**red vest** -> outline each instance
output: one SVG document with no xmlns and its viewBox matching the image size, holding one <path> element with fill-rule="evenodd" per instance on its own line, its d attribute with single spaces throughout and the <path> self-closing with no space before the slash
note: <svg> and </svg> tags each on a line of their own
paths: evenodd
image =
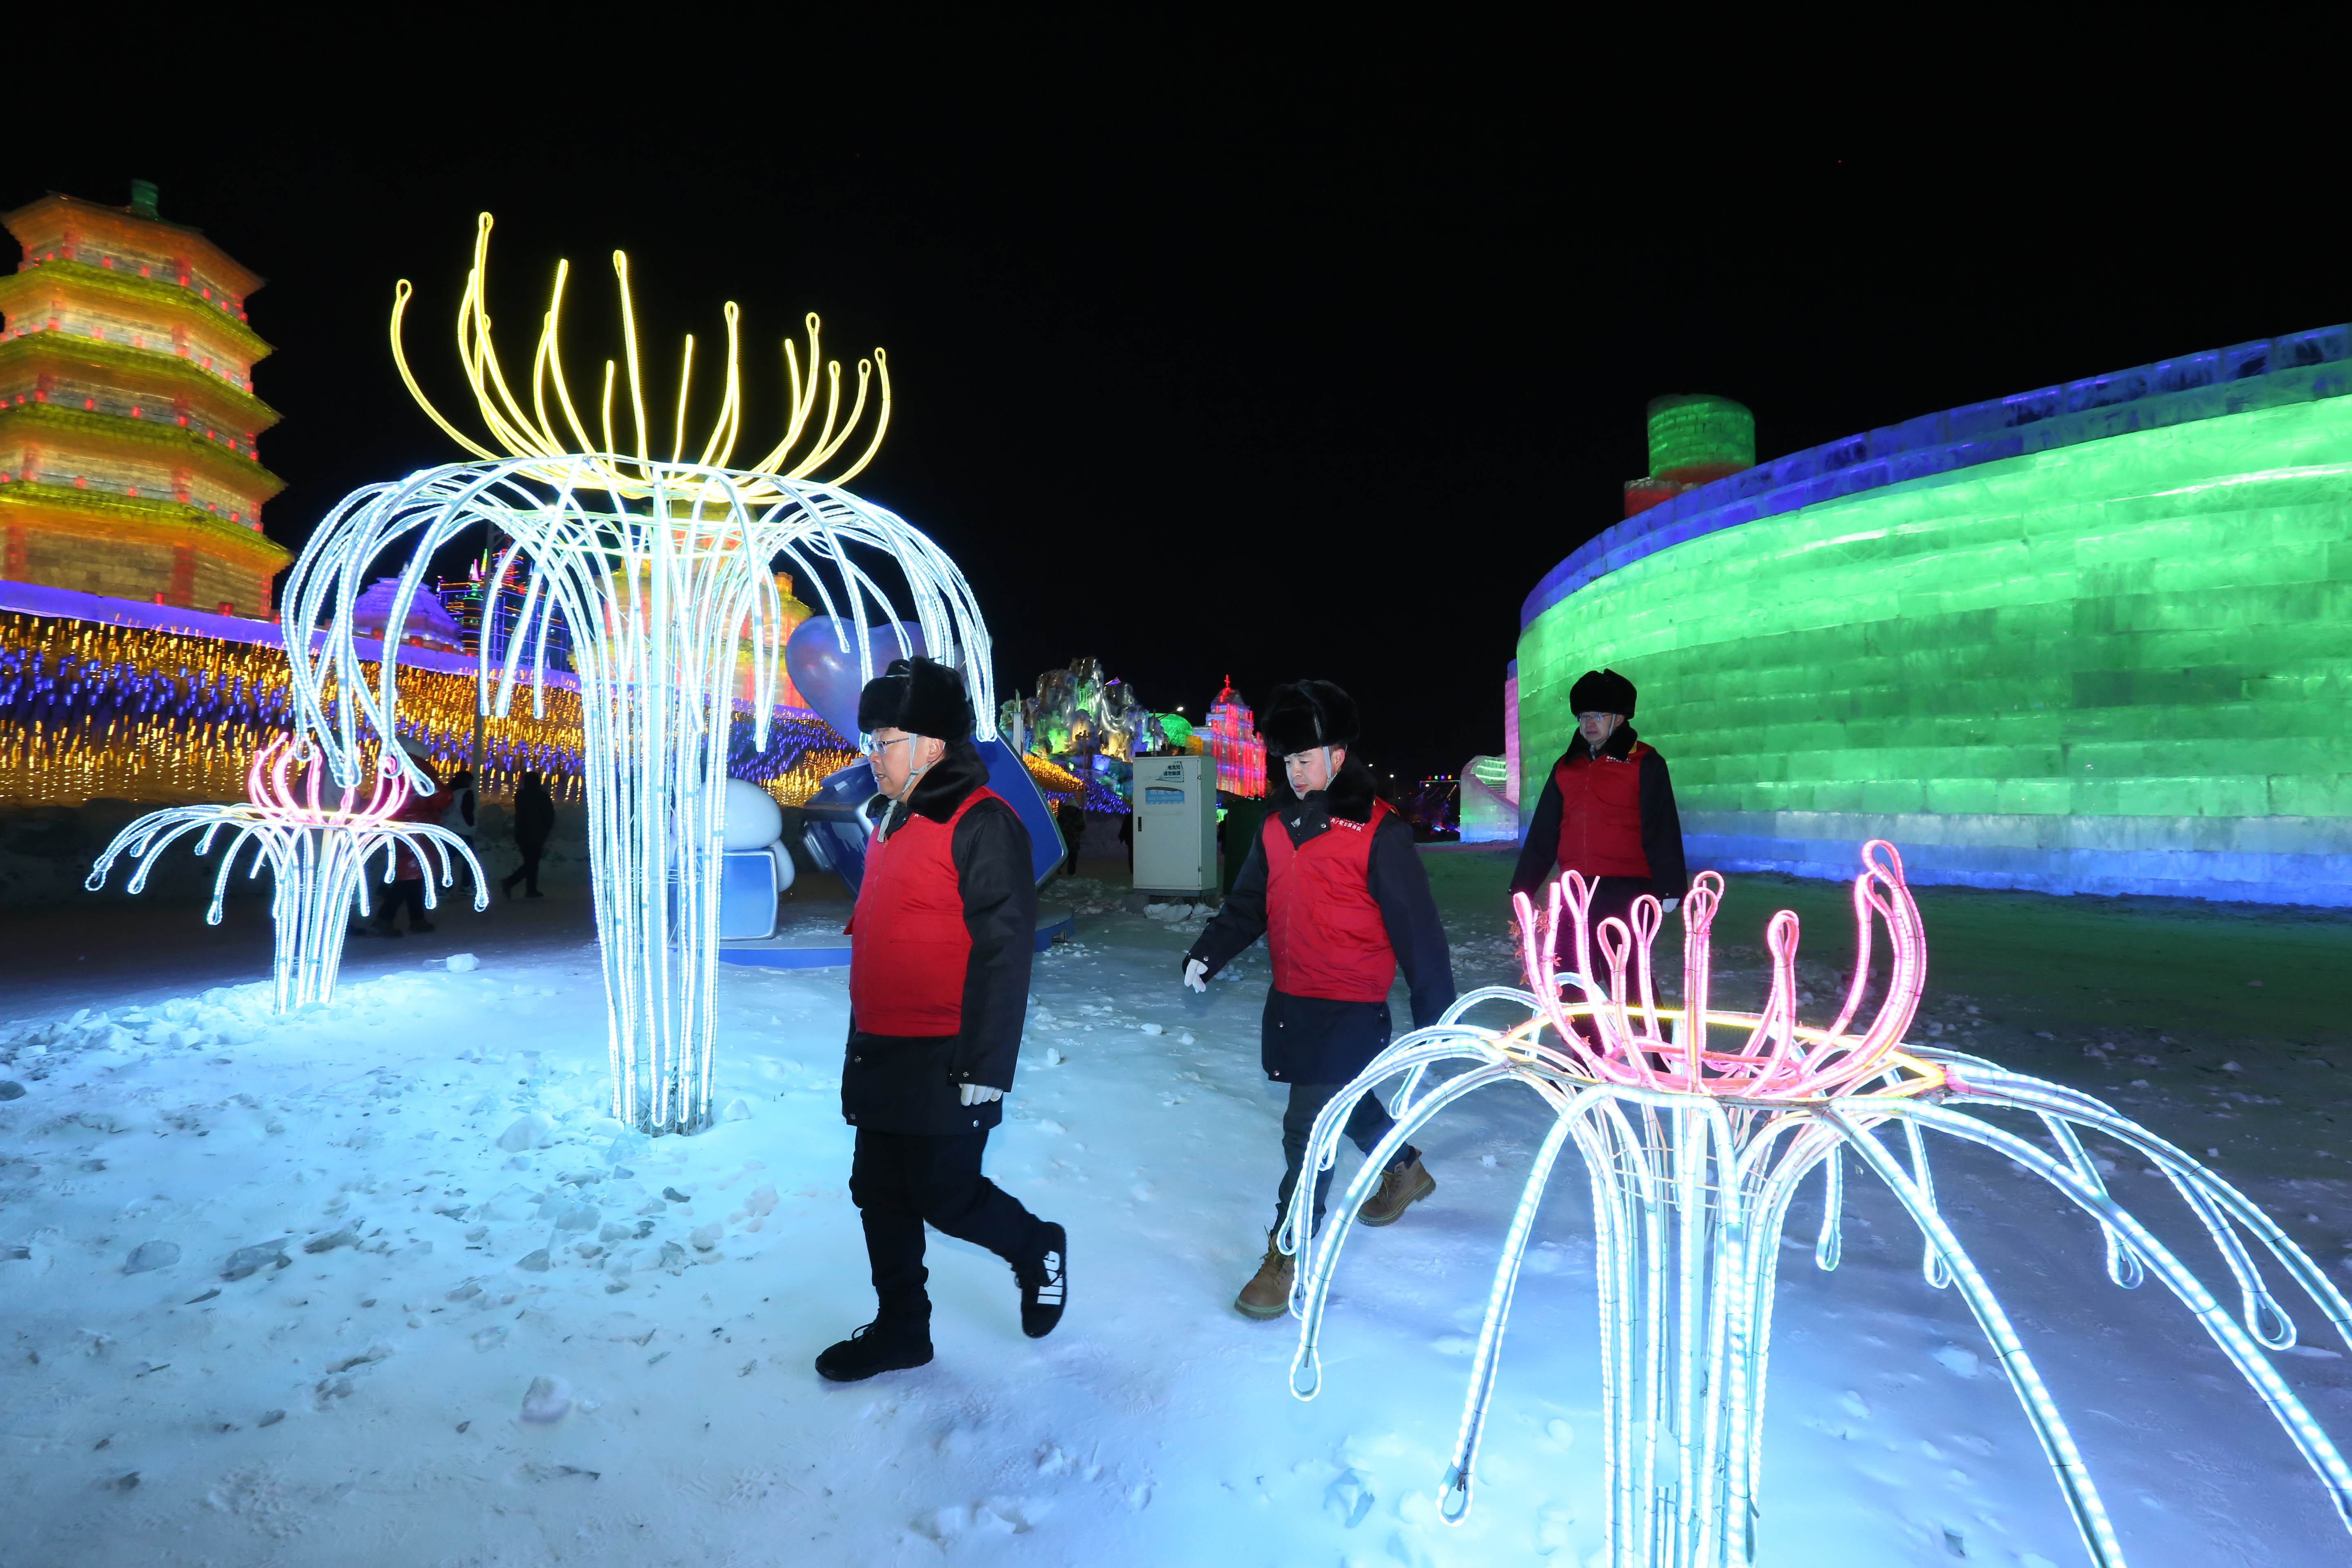
<svg viewBox="0 0 2352 1568">
<path fill-rule="evenodd" d="M 1267 933 L 1276 988 L 1292 995 L 1339 1000 L 1384 1002 L 1396 974 L 1394 952 L 1378 904 L 1368 888 L 1368 867 L 1374 834 L 1390 808 L 1376 799 L 1370 821 L 1360 825 L 1334 816 L 1327 829 L 1300 847 L 1293 844 L 1279 814 L 1268 816 L 1262 829 L 1262 850 L 1267 864 Z"/>
<path fill-rule="evenodd" d="M 984 786 L 972 792 L 944 824 L 913 814 L 886 839 L 870 837 L 861 884 L 847 932 L 852 936 L 850 990 L 855 1026 L 865 1033 L 894 1037 L 938 1037 L 959 1033 L 962 994 L 971 944 L 950 847 L 955 826 L 978 801 L 1003 799 Z"/>
<path fill-rule="evenodd" d="M 1637 741 L 1623 761 L 1584 754 L 1561 761 L 1553 775 L 1561 794 L 1562 812 L 1557 853 L 1558 864 L 1563 873 L 1573 869 L 1589 879 L 1604 876 L 1648 879 L 1652 874 L 1642 844 L 1640 796 L 1642 760 L 1653 748 Z"/>
</svg>

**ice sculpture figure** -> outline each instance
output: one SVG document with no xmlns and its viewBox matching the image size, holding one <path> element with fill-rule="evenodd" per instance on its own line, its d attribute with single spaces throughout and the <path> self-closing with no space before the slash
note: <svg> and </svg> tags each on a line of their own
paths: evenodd
<svg viewBox="0 0 2352 1568">
<path fill-rule="evenodd" d="M 2292 1348 L 2296 1329 L 2271 1295 L 2239 1230 L 2263 1244 L 2343 1336 L 2352 1337 L 2352 1309 L 2315 1262 L 2247 1198 L 2182 1151 L 2086 1094 L 1906 1037 L 1925 980 L 1925 938 L 1894 847 L 1873 840 L 1853 886 L 1859 952 L 1841 1011 L 1826 1028 L 1797 1020 L 1797 916 L 1783 910 L 1767 926 L 1773 983 L 1761 1014 L 1733 1014 L 1708 1006 L 1710 926 L 1724 884 L 1703 872 L 1685 900 L 1684 1007 L 1657 1005 L 1650 953 L 1663 917 L 1654 898 L 1588 931 L 1589 889 L 1575 874 L 1552 889 L 1545 920 L 1522 894 L 1514 902 L 1531 990 L 1490 986 L 1462 997 L 1438 1024 L 1398 1038 L 1323 1110 L 1309 1138 L 1308 1169 L 1329 1168 L 1348 1116 L 1361 1096 L 1396 1079 L 1395 1127 L 1366 1159 L 1327 1231 L 1314 1232 L 1311 1181 L 1299 1183 L 1277 1242 L 1303 1258 L 1290 1304 L 1303 1329 L 1290 1376 L 1300 1398 L 1318 1392 L 1324 1314 L 1343 1245 L 1391 1154 L 1453 1101 L 1496 1084 L 1526 1084 L 1556 1112 L 1503 1242 L 1439 1510 L 1451 1522 L 1465 1515 L 1500 1343 L 1535 1214 L 1559 1154 L 1573 1141 L 1594 1197 L 1608 1509 L 1606 1556 L 1612 1568 L 1716 1568 L 1751 1562 L 1773 1289 L 1782 1226 L 1797 1186 L 1818 1170 L 1827 1184 L 1816 1264 L 1836 1268 L 1845 1152 L 1885 1183 L 1924 1233 L 1927 1282 L 1959 1289 L 1994 1348 L 2053 1466 L 2092 1560 L 2106 1568 L 2125 1562 L 2116 1533 L 2070 1431 L 1991 1289 L 1938 1210 L 1924 1132 L 1934 1131 L 1995 1151 L 2046 1182 L 2100 1224 L 2110 1279 L 2128 1289 L 2151 1272 L 2179 1298 L 2273 1411 L 2352 1529 L 2352 1470 L 2262 1352 Z M 2126 1144 L 2165 1174 L 2222 1254 L 2241 1298 L 2234 1318 L 2165 1245 L 2109 1195 L 2078 1129 Z M 1853 1028 L 1870 992 L 1874 916 L 1888 927 L 1892 960 L 1874 1017 Z M 1468 1011 L 1494 1002 L 1526 1008 L 1526 1021 L 1501 1031 L 1463 1022 Z M 2050 1145 L 2031 1142 L 1982 1113 L 2018 1111 L 2039 1121 Z M 1551 954 L 1566 921 L 1578 968 L 1557 973 Z M 1900 1127 L 1899 1152 L 1879 1134 Z M 1433 1079 L 1442 1062 L 1465 1070 Z"/>
<path fill-rule="evenodd" d="M 834 623 L 861 682 L 875 672 L 866 627 L 910 623 L 934 655 L 961 668 L 973 693 L 981 739 L 993 736 L 994 708 L 988 632 L 962 573 L 924 533 L 840 487 L 873 458 L 887 426 L 891 395 L 883 353 L 858 365 L 855 398 L 844 416 L 840 364 L 819 375 L 818 318 L 807 317 L 807 376 L 790 341 L 782 346 L 790 394 L 782 439 L 750 468 L 729 467 L 741 427 L 736 306 L 724 307 L 729 341 L 718 414 L 708 439 L 689 457 L 686 419 L 695 344 L 688 337 L 667 458 L 654 458 L 625 256 L 615 252 L 626 369 L 606 362 L 597 440 L 590 437 L 565 379 L 559 332 L 567 266 L 560 262 L 527 379 L 510 380 L 493 346 L 484 284 L 490 219 L 484 214 L 457 321 L 461 360 L 479 413 L 503 456 L 458 431 L 418 388 L 399 346 L 409 284 L 396 289 L 392 341 L 402 374 L 426 414 L 482 461 L 434 468 L 353 492 L 324 519 L 289 574 L 283 604 L 288 626 L 324 630 L 318 642 L 289 635 L 295 711 L 344 783 L 357 783 L 364 743 L 391 731 L 398 701 L 398 631 L 437 549 L 484 523 L 510 541 L 491 574 L 492 595 L 520 564 L 530 572 L 524 606 L 501 659 L 480 656 L 478 694 L 486 712 L 506 714 L 524 673 L 539 703 L 551 626 L 568 626 L 583 713 L 591 862 L 607 996 L 614 1116 L 643 1132 L 693 1131 L 710 1122 L 720 860 L 730 731 L 743 709 L 763 750 L 778 689 L 784 610 L 773 573 L 781 559 Z M 404 553 L 378 669 L 363 668 L 352 613 L 371 563 Z M 877 416 L 862 450 L 828 481 L 810 477 L 843 455 L 873 393 Z M 625 453 L 613 427 L 616 390 L 625 403 L 635 448 Z M 894 605 L 872 568 L 905 582 L 905 605 Z M 406 772 L 410 764 L 390 747 L 379 765 Z"/>
<path fill-rule="evenodd" d="M 100 856 L 85 884 L 90 891 L 101 889 L 116 858 L 128 852 L 139 864 L 127 890 L 141 893 L 160 853 L 183 837 L 201 831 L 194 852 L 205 856 L 223 829 L 234 829 L 217 875 L 205 921 L 218 925 L 228 880 L 247 843 L 255 845 L 247 877 L 258 876 L 266 864 L 273 874 L 275 1008 L 280 1012 L 331 998 L 354 901 L 362 917 L 368 913 L 366 863 L 380 852 L 384 858 L 382 880 L 392 881 L 401 853 L 415 855 L 424 871 L 426 907 L 437 906 L 429 847 L 437 858 L 440 887 L 454 885 L 453 853 L 472 873 L 478 911 L 488 904 L 484 874 L 462 838 L 438 826 L 398 819 L 411 792 L 404 779 L 379 771 L 362 805 L 354 787 L 342 786 L 333 805 L 321 802 L 320 769 L 299 744 L 282 739 L 261 747 L 247 766 L 247 804 L 184 805 L 147 814 L 129 824 Z M 302 764 L 300 778 L 289 778 L 297 763 Z"/>
</svg>

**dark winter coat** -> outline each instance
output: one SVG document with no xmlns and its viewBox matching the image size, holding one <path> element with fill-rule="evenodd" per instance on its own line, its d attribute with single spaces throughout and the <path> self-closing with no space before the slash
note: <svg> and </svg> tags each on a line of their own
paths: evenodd
<svg viewBox="0 0 2352 1568">
<path fill-rule="evenodd" d="M 844 1119 L 863 1130 L 902 1134 L 948 1135 L 993 1128 L 1002 1121 L 1002 1100 L 965 1108 L 961 1102 L 961 1085 L 969 1082 L 1007 1090 L 1013 1086 L 1027 1002 L 1035 931 L 1035 895 L 1029 834 L 1011 805 L 983 799 L 957 822 L 950 846 L 971 944 L 961 1004 L 961 1028 L 953 1036 L 891 1037 L 864 1033 L 853 1013 L 842 1075 Z M 950 742 L 944 757 L 918 782 L 908 804 L 891 805 L 881 832 L 886 838 L 906 821 L 910 809 L 934 822 L 947 822 L 971 794 L 987 784 L 987 768 L 970 739 Z"/>
<path fill-rule="evenodd" d="M 543 847 L 551 834 L 555 820 L 555 809 L 550 794 L 543 784 L 519 784 L 513 805 L 513 837 L 518 846 L 528 847 Z"/>
<path fill-rule="evenodd" d="M 1433 1024 L 1455 997 L 1449 951 L 1409 824 L 1391 811 L 1375 830 L 1367 868 L 1367 888 L 1377 904 L 1410 994 L 1413 1027 Z M 1269 1079 L 1288 1083 L 1341 1084 L 1349 1080 L 1391 1042 L 1393 1026 L 1389 1004 L 1299 996 L 1269 988 L 1262 1026 L 1262 1063 Z M 1186 957 L 1203 961 L 1213 975 L 1264 935 L 1267 926 L 1267 868 L 1261 843 L 1254 838 L 1232 891 Z M 1270 805 L 1265 830 L 1287 832 L 1293 844 L 1301 846 L 1329 829 L 1333 815 L 1359 824 L 1370 820 L 1375 795 L 1370 773 L 1350 756 L 1329 790 Z"/>
<path fill-rule="evenodd" d="M 1639 799 L 1642 850 L 1651 873 L 1645 887 L 1636 879 L 1603 878 L 1604 881 L 1625 883 L 1623 903 L 1646 891 L 1663 900 L 1681 897 L 1688 890 L 1688 877 L 1680 824 L 1667 765 L 1654 748 L 1640 759 Z M 1534 894 L 1557 868 L 1564 804 L 1557 777 L 1559 767 L 1591 753 L 1580 731 L 1549 775 L 1532 818 L 1511 880 L 1511 891 Z M 1601 749 L 1601 756 L 1623 761 L 1640 738 L 1631 723 L 1621 723 Z"/>
</svg>

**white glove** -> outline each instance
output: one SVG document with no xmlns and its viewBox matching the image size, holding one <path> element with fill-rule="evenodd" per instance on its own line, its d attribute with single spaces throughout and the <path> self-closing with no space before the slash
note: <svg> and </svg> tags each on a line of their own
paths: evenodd
<svg viewBox="0 0 2352 1568">
<path fill-rule="evenodd" d="M 1662 913 L 1673 913 L 1681 900 L 1677 898 L 1670 898 L 1662 902 Z"/>
<path fill-rule="evenodd" d="M 970 1107 L 1000 1100 L 1004 1092 L 995 1088 L 967 1082 L 961 1086 L 961 1105 Z"/>
<path fill-rule="evenodd" d="M 1196 958 L 1188 960 L 1183 975 L 1183 984 L 1197 993 L 1205 994 L 1207 988 L 1205 981 L 1208 967 L 1204 962 Z"/>
</svg>

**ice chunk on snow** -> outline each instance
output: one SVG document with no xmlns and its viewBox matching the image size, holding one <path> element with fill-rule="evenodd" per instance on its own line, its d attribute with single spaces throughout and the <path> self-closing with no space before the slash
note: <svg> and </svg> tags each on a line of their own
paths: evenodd
<svg viewBox="0 0 2352 1568">
<path fill-rule="evenodd" d="M 1376 1500 L 1370 1478 L 1360 1471 L 1352 1468 L 1343 1471 L 1327 1489 L 1325 1501 L 1326 1510 L 1341 1521 L 1345 1528 L 1353 1529 L 1361 1523 L 1370 1512 Z"/>
<path fill-rule="evenodd" d="M 562 1420 L 571 1410 L 572 1404 L 572 1392 L 567 1383 L 560 1377 L 540 1376 L 534 1378 L 525 1394 L 520 1412 L 520 1420 L 536 1425 L 551 1425 Z"/>
<path fill-rule="evenodd" d="M 445 961 L 446 971 L 454 973 L 464 973 L 477 970 L 480 964 L 478 957 L 469 952 L 449 955 Z"/>
<path fill-rule="evenodd" d="M 152 1240 L 142 1244 L 132 1251 L 123 1268 L 123 1273 L 131 1275 L 170 1267 L 180 1261 L 181 1249 L 177 1244 L 167 1240 Z"/>
<path fill-rule="evenodd" d="M 1961 1377 L 1973 1379 L 1979 1372 L 1981 1364 L 1979 1355 L 1963 1346 L 1948 1344 L 1933 1352 L 1934 1359 L 1948 1370 Z"/>
<path fill-rule="evenodd" d="M 728 1104 L 723 1113 L 723 1120 L 730 1121 L 738 1121 L 750 1120 L 752 1113 L 747 1100 L 738 1098 Z"/>
<path fill-rule="evenodd" d="M 519 1118 L 498 1136 L 497 1147 L 510 1152 L 546 1147 L 552 1142 L 552 1133 L 546 1124 L 536 1117 L 528 1114 Z"/>
<path fill-rule="evenodd" d="M 284 1252 L 285 1243 L 291 1237 L 282 1237 L 278 1240 L 236 1249 L 229 1257 L 221 1270 L 222 1278 L 232 1280 L 244 1279 L 265 1267 L 287 1268 L 292 1260 Z"/>
</svg>

